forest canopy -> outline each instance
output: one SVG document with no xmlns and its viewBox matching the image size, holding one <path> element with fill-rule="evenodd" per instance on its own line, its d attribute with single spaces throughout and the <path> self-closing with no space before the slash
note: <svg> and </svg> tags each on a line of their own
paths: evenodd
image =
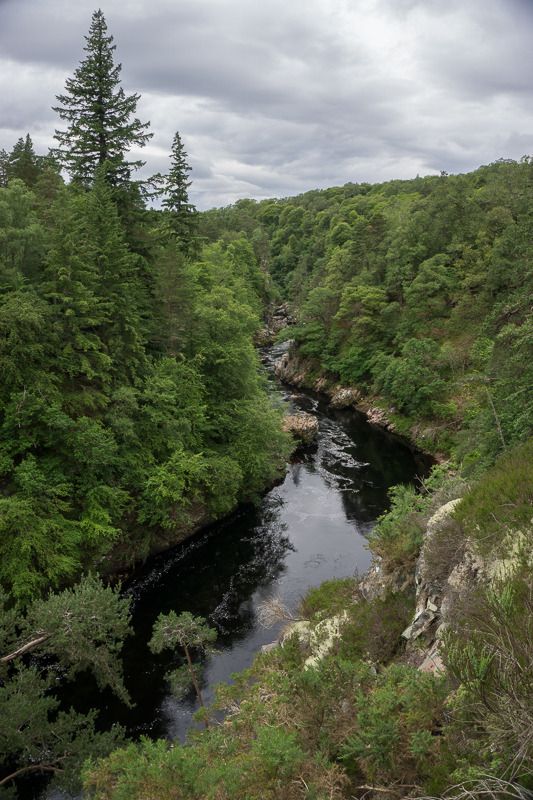
<svg viewBox="0 0 533 800">
<path fill-rule="evenodd" d="M 130 154 L 150 141 L 149 122 L 136 118 L 139 95 L 124 93 L 104 15 L 94 12 L 83 57 L 57 100 L 57 147 L 46 155 L 35 154 L 30 134 L 0 154 L 0 708 L 0 796 L 11 798 L 29 775 L 51 777 L 57 790 L 88 793 L 100 800 L 282 798 L 415 797 L 432 792 L 461 797 L 524 797 L 533 784 L 531 653 L 531 539 L 533 386 L 533 160 L 499 161 L 468 174 L 432 176 L 378 184 L 354 183 L 279 200 L 245 201 L 199 214 L 188 196 L 191 182 L 186 143 L 177 130 L 171 145 L 168 171 L 141 182 L 135 175 L 144 162 Z M 343 613 L 343 637 L 311 670 L 297 636 L 259 658 L 232 686 L 220 688 L 214 711 L 228 716 L 224 725 L 211 725 L 212 709 L 201 708 L 206 729 L 184 746 L 147 740 L 128 743 L 118 725 L 104 731 L 97 715 L 64 708 L 57 693 L 60 682 L 93 674 L 98 691 L 107 687 L 128 705 L 120 660 L 122 644 L 130 632 L 129 600 L 105 582 L 111 575 L 230 512 L 242 501 L 254 501 L 282 473 L 292 445 L 281 426 L 283 412 L 268 387 L 255 344 L 266 313 L 282 299 L 294 317 L 290 356 L 310 382 L 349 387 L 386 416 L 394 430 L 444 461 L 420 487 L 398 486 L 368 540 L 383 575 L 394 576 L 392 591 L 367 597 L 357 579 L 327 582 L 304 599 L 300 611 L 311 626 Z M 509 572 L 458 599 L 442 650 L 446 675 L 427 674 L 412 665 L 402 637 L 414 614 L 417 562 L 431 516 L 450 497 L 461 503 L 431 555 L 437 576 L 448 579 L 469 546 L 483 559 L 513 557 Z M 217 632 L 202 618 L 173 611 L 159 615 L 149 644 L 153 652 L 172 650 L 174 690 L 191 688 L 204 706 L 196 657 L 216 640 Z M 453 781 L 481 787 L 477 796 Z"/>
</svg>

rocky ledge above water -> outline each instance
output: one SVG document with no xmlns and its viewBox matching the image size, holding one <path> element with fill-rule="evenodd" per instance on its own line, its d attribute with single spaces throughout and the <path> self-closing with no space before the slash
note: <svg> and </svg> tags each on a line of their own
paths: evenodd
<svg viewBox="0 0 533 800">
<path fill-rule="evenodd" d="M 365 414 L 370 423 L 391 432 L 395 431 L 394 425 L 384 410 L 363 397 L 360 391 L 354 387 L 345 387 L 336 382 L 334 378 L 330 378 L 324 375 L 316 376 L 311 361 L 301 357 L 291 345 L 276 363 L 274 369 L 275 375 L 282 381 L 290 385 L 310 389 L 325 395 L 329 398 L 330 404 L 333 408 L 340 409 L 352 408 Z"/>
<path fill-rule="evenodd" d="M 255 338 L 255 342 L 257 346 L 262 347 L 267 346 L 274 343 L 279 332 L 285 328 L 295 324 L 295 320 L 290 311 L 288 304 L 285 303 L 269 311 L 266 317 L 264 326 L 257 334 Z"/>
<path fill-rule="evenodd" d="M 310 444 L 314 441 L 318 433 L 318 421 L 316 417 L 306 412 L 298 412 L 298 413 L 286 415 L 283 420 L 283 429 L 287 432 L 291 433 L 298 442 L 305 445 Z"/>
</svg>

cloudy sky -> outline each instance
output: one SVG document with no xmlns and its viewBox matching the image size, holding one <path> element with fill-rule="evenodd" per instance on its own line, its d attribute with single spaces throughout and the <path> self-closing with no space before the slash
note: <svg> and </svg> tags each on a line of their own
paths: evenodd
<svg viewBox="0 0 533 800">
<path fill-rule="evenodd" d="M 153 138 L 143 152 L 146 174 L 165 169 L 173 133 L 179 129 L 193 168 L 193 200 L 202 208 L 230 203 L 241 197 L 289 196 L 311 188 L 432 173 L 465 171 L 501 157 L 517 158 L 533 152 L 533 0 L 101 0 L 110 32 L 114 35 L 125 89 L 141 93 L 138 116 L 152 123 Z M 17 138 L 29 131 L 39 152 L 46 152 L 58 122 L 50 106 L 83 56 L 83 39 L 97 0 L 0 0 L 0 146 L 10 150 Z"/>
</svg>

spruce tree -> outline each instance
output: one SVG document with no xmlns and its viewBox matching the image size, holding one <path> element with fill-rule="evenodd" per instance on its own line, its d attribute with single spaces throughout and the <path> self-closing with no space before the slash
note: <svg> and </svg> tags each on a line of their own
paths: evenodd
<svg viewBox="0 0 533 800">
<path fill-rule="evenodd" d="M 142 259 L 129 251 L 121 224 L 120 216 L 114 201 L 114 192 L 106 181 L 103 170 L 98 172 L 92 190 L 86 194 L 84 215 L 86 232 L 89 245 L 89 258 L 99 275 L 98 295 L 106 321 L 99 329 L 99 334 L 112 361 L 112 372 L 116 383 L 134 382 L 144 368 L 145 356 L 144 344 L 145 328 L 141 310 L 147 306 L 146 289 L 142 280 L 140 267 Z"/>
<path fill-rule="evenodd" d="M 196 210 L 193 204 L 189 201 L 188 190 L 191 184 L 188 173 L 192 170 L 187 161 L 187 154 L 184 148 L 179 132 L 175 133 L 171 149 L 171 167 L 167 175 L 156 175 L 154 181 L 158 187 L 156 194 L 163 197 L 162 202 L 162 208 L 169 212 L 167 221 L 172 232 L 181 242 L 185 250 L 189 250 L 193 237 L 196 220 Z"/>
<path fill-rule="evenodd" d="M 33 147 L 33 143 L 29 134 L 24 138 L 19 138 L 8 158 L 7 174 L 9 179 L 14 178 L 18 178 L 22 180 L 29 186 L 34 186 L 40 173 L 39 159 L 36 155 Z"/>
<path fill-rule="evenodd" d="M 98 168 L 106 165 L 107 177 L 110 183 L 119 184 L 129 181 L 132 171 L 142 166 L 144 162 L 139 160 L 127 161 L 127 155 L 132 146 L 143 147 L 151 136 L 147 131 L 150 123 L 143 123 L 134 116 L 140 96 L 136 94 L 126 95 L 120 84 L 121 64 L 115 65 L 113 53 L 116 48 L 112 35 L 107 35 L 107 27 L 102 10 L 93 13 L 89 35 L 85 37 L 87 43 L 84 49 L 87 55 L 76 70 L 73 77 L 67 79 L 65 94 L 57 95 L 58 105 L 53 108 L 67 124 L 66 130 L 56 130 L 55 136 L 60 146 L 54 151 L 57 158 L 75 181 L 87 186 L 92 184 Z"/>
</svg>

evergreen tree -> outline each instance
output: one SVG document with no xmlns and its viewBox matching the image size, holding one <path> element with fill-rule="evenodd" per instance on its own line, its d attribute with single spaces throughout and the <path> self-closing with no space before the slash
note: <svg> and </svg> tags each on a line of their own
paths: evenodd
<svg viewBox="0 0 533 800">
<path fill-rule="evenodd" d="M 8 182 L 9 172 L 9 158 L 8 154 L 5 149 L 0 149 L 0 187 L 6 187 Z"/>
<path fill-rule="evenodd" d="M 174 649 L 178 646 L 182 649 L 186 659 L 186 663 L 172 672 L 168 676 L 170 680 L 173 692 L 178 698 L 184 696 L 189 690 L 191 683 L 194 688 L 199 704 L 205 706 L 200 683 L 201 674 L 199 668 L 193 663 L 191 650 L 208 651 L 210 646 L 217 639 L 217 633 L 215 629 L 208 627 L 207 622 L 203 617 L 196 617 L 187 611 L 177 615 L 173 610 L 166 614 L 160 614 L 154 626 L 153 635 L 149 645 L 153 653 L 159 653 L 166 649 Z M 205 716 L 206 727 L 209 721 Z"/>
<path fill-rule="evenodd" d="M 120 221 L 119 214 L 114 202 L 113 190 L 108 186 L 102 172 L 97 174 L 93 189 L 86 196 L 85 223 L 89 246 L 89 258 L 99 275 L 99 284 L 97 292 L 101 302 L 101 312 L 105 318 L 105 324 L 99 329 L 99 334 L 112 361 L 112 370 L 117 383 L 135 381 L 142 369 L 145 360 L 144 345 L 145 330 L 141 311 L 146 304 L 145 289 L 140 274 L 140 257 L 128 251 Z"/>
<path fill-rule="evenodd" d="M 93 409 L 106 404 L 104 389 L 109 387 L 112 363 L 102 339 L 105 324 L 109 322 L 109 313 L 105 299 L 100 296 L 100 275 L 96 261 L 92 256 L 92 247 L 87 234 L 84 212 L 88 201 L 86 197 L 73 197 L 65 191 L 54 204 L 54 223 L 51 233 L 45 273 L 44 294 L 52 309 L 54 330 L 57 338 L 56 366 L 63 379 L 62 393 L 69 408 Z"/>
<path fill-rule="evenodd" d="M 185 251 L 191 248 L 196 220 L 196 210 L 193 204 L 189 201 L 188 190 L 191 184 L 188 173 L 192 170 L 187 161 L 187 154 L 184 148 L 179 132 L 175 133 L 171 149 L 171 167 L 168 174 L 164 176 L 159 174 L 155 176 L 153 180 L 157 187 L 156 194 L 163 197 L 162 206 L 169 213 L 168 222 L 172 234 L 179 239 Z"/>
<path fill-rule="evenodd" d="M 74 180 L 84 185 L 90 185 L 94 180 L 97 169 L 105 164 L 109 182 L 116 184 L 128 182 L 132 169 L 137 169 L 145 163 L 139 160 L 129 161 L 125 157 L 132 146 L 143 147 L 151 136 L 147 131 L 149 123 L 143 123 L 134 116 L 139 98 L 138 94 L 126 95 L 120 84 L 121 64 L 115 65 L 113 54 L 115 47 L 112 35 L 107 35 L 107 27 L 102 10 L 94 12 L 85 50 L 87 56 L 75 71 L 73 78 L 67 79 L 65 94 L 57 95 L 59 105 L 53 108 L 67 124 L 67 130 L 56 130 L 55 137 L 59 143 L 56 156 Z"/>
<path fill-rule="evenodd" d="M 0 793 L 2 797 L 14 797 L 8 789 L 13 789 L 24 776 L 35 774 L 51 776 L 54 782 L 53 788 L 72 794 L 78 794 L 80 768 L 87 757 L 107 754 L 123 741 L 123 731 L 114 724 L 110 730 L 102 731 L 102 725 L 95 726 L 96 711 L 80 714 L 73 710 L 62 711 L 54 690 L 58 682 L 58 670 L 67 679 L 92 672 L 99 688 L 109 687 L 126 704 L 129 700 L 122 678 L 122 669 L 119 655 L 124 639 L 129 633 L 129 601 L 120 597 L 119 590 L 104 587 L 99 580 L 89 576 L 75 587 L 33 603 L 24 614 L 0 589 Z M 27 664 L 28 653 L 36 653 L 42 657 Z"/>
<path fill-rule="evenodd" d="M 40 172 L 39 164 L 39 160 L 35 153 L 30 135 L 28 133 L 25 138 L 19 138 L 8 158 L 8 164 L 7 168 L 8 178 L 18 178 L 22 180 L 29 186 L 33 186 L 36 182 Z"/>
</svg>

